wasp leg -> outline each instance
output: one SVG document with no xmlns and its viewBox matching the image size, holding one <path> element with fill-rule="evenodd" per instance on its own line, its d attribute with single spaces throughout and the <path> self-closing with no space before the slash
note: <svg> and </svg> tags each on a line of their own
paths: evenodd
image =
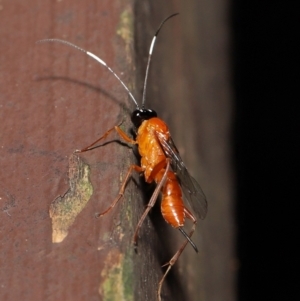
<svg viewBox="0 0 300 301">
<path fill-rule="evenodd" d="M 142 167 L 135 165 L 131 165 L 126 175 L 122 185 L 117 196 L 110 206 L 103 212 L 101 213 L 96 214 L 97 219 L 98 218 L 104 215 L 110 211 L 118 202 L 123 196 L 128 180 L 130 177 L 133 170 L 134 170 L 140 173 L 144 171 L 143 170 Z"/>
<path fill-rule="evenodd" d="M 107 137 L 111 132 L 115 130 L 119 135 L 122 138 L 127 142 L 132 144 L 136 144 L 137 142 L 129 137 L 120 127 L 120 126 L 122 123 L 121 121 L 121 123 L 108 130 L 106 133 L 90 145 L 80 150 L 75 150 L 74 153 L 80 153 L 88 151 L 93 149 L 99 147 L 99 145 L 95 145 L 99 142 Z"/>
<path fill-rule="evenodd" d="M 170 168 L 170 162 L 167 158 L 167 165 L 164 173 L 161 179 L 157 185 L 152 195 L 150 200 L 147 205 L 147 207 L 144 212 L 139 221 L 136 227 L 136 229 L 133 237 L 133 241 L 134 245 L 137 245 L 138 233 L 138 232 L 142 225 L 145 219 L 149 212 L 156 202 L 161 189 L 165 182 L 167 177 L 167 174 Z"/>
<path fill-rule="evenodd" d="M 168 266 L 168 267 L 158 285 L 157 297 L 158 301 L 161 301 L 161 291 L 163 283 L 167 275 L 171 269 L 172 267 L 177 261 L 183 251 L 189 242 L 188 238 L 179 249 L 170 260 L 169 262 L 163 265 L 164 266 Z M 186 217 L 192 220 L 193 224 L 193 226 L 188 236 L 190 239 L 193 234 L 195 230 L 196 224 L 197 221 L 190 211 L 186 208 L 184 210 Z"/>
</svg>

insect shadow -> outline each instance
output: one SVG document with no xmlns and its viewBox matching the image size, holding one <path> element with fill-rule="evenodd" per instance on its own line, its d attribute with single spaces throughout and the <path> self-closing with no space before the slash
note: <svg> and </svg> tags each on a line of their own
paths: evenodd
<svg viewBox="0 0 300 301">
<path fill-rule="evenodd" d="M 131 109 L 125 105 L 124 104 L 124 100 L 122 101 L 114 96 L 106 90 L 100 87 L 91 84 L 87 82 L 78 80 L 63 76 L 36 76 L 34 80 L 37 81 L 64 81 L 75 84 L 81 86 L 82 86 L 92 91 L 94 91 L 103 95 L 108 98 L 112 101 L 117 104 L 125 111 L 126 115 L 130 116 L 132 111 L 132 109 Z"/>
</svg>

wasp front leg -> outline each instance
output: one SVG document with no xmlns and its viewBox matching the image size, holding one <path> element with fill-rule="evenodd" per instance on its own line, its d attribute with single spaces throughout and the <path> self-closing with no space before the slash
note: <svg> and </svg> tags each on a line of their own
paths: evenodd
<svg viewBox="0 0 300 301">
<path fill-rule="evenodd" d="M 75 150 L 75 153 L 80 153 L 88 151 L 101 146 L 102 145 L 97 145 L 100 141 L 104 139 L 115 130 L 123 140 L 124 140 L 128 143 L 132 144 L 136 144 L 137 142 L 129 137 L 120 127 L 121 123 L 120 124 L 110 129 L 102 136 L 90 145 L 80 150 Z M 137 165 L 131 165 L 126 175 L 121 187 L 117 196 L 112 203 L 104 212 L 96 214 L 97 219 L 98 218 L 104 215 L 110 211 L 111 209 L 115 207 L 115 206 L 123 196 L 128 181 L 130 177 L 133 170 L 134 170 L 140 173 L 144 171 L 143 168 Z"/>
<path fill-rule="evenodd" d="M 80 150 L 75 150 L 74 153 L 80 153 L 84 152 L 100 147 L 100 145 L 97 145 L 100 141 L 104 139 L 111 133 L 115 130 L 119 135 L 122 139 L 131 144 L 137 144 L 137 142 L 129 137 L 120 127 L 120 126 L 122 123 L 121 121 L 121 123 L 108 130 L 106 133 L 90 145 Z"/>
</svg>

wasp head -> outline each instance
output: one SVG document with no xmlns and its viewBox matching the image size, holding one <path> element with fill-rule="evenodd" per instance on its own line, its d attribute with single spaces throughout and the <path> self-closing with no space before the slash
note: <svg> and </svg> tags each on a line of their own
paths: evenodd
<svg viewBox="0 0 300 301">
<path fill-rule="evenodd" d="M 131 120 L 135 127 L 138 128 L 144 120 L 148 120 L 154 117 L 157 117 L 157 113 L 154 111 L 150 109 L 136 109 L 131 115 Z"/>
</svg>

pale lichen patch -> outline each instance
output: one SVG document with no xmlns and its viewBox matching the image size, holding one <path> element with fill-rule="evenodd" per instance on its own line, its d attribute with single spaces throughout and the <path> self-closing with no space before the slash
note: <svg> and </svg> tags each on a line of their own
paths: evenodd
<svg viewBox="0 0 300 301">
<path fill-rule="evenodd" d="M 52 243 L 59 243 L 63 241 L 68 234 L 69 227 L 74 223 L 76 217 L 83 209 L 86 205 L 90 198 L 93 192 L 93 188 L 89 178 L 90 173 L 90 169 L 88 165 L 83 162 L 81 158 L 73 154 L 69 157 L 69 190 L 62 196 L 57 197 L 52 203 L 49 210 L 50 216 L 52 220 Z"/>
</svg>

